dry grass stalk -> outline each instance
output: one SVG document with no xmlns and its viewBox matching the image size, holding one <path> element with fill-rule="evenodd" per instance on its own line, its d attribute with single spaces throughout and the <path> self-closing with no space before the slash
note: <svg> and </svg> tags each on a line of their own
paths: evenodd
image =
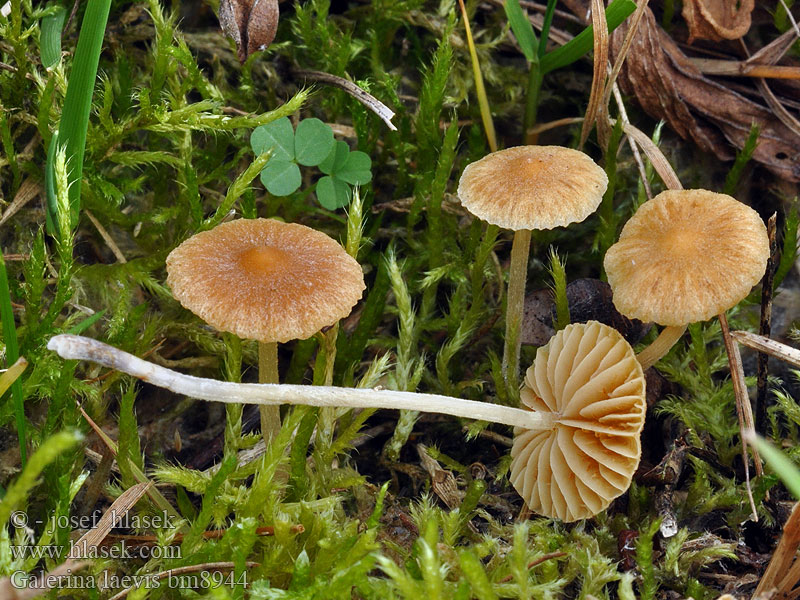
<svg viewBox="0 0 800 600">
<path fill-rule="evenodd" d="M 605 147 L 608 137 L 608 125 L 602 111 L 603 107 L 602 102 L 606 71 L 609 53 L 609 34 L 602 0 L 592 0 L 592 19 L 594 38 L 593 76 L 591 91 L 581 133 L 579 148 L 583 147 L 594 123 L 597 122 L 599 139 L 601 147 Z"/>
<path fill-rule="evenodd" d="M 652 190 L 648 178 L 645 166 L 640 153 L 638 143 L 629 135 L 625 135 L 630 147 L 648 200 L 653 198 Z M 618 107 L 620 117 L 623 121 L 623 125 L 630 125 L 630 123 L 621 93 L 616 82 L 612 81 L 611 89 Z"/>
<path fill-rule="evenodd" d="M 800 351 L 787 345 L 757 334 L 745 331 L 733 331 L 731 334 L 736 341 L 748 347 L 770 355 L 786 362 L 796 367 L 800 367 Z"/>
<path fill-rule="evenodd" d="M 30 201 L 39 195 L 42 191 L 42 187 L 38 182 L 34 181 L 30 178 L 26 178 L 20 186 L 12 201 L 6 210 L 0 218 L 0 227 L 6 222 Z"/>
<path fill-rule="evenodd" d="M 656 171 L 668 189 L 677 190 L 684 189 L 671 165 L 657 145 L 645 134 L 633 125 L 627 123 L 623 125 L 623 131 L 634 140 L 640 146 L 647 156 Z"/>
<path fill-rule="evenodd" d="M 783 533 L 773 554 L 772 558 L 753 595 L 754 600 L 773 591 L 772 600 L 785 600 L 797 598 L 799 590 L 791 591 L 800 580 L 800 560 L 794 560 L 800 545 L 800 503 L 796 503 L 788 519 L 783 527 Z"/>
<path fill-rule="evenodd" d="M 726 316 L 722 313 L 718 315 L 728 358 L 734 391 L 742 445 L 742 456 L 745 472 L 746 489 L 752 512 L 751 518 L 757 522 L 758 518 L 750 484 L 749 465 L 747 450 L 749 445 L 753 454 L 757 475 L 761 476 L 763 472 L 760 457 L 756 448 L 747 442 L 746 431 L 752 431 L 754 428 L 752 408 L 747 391 L 741 359 L 738 346 L 731 336 Z"/>
<path fill-rule="evenodd" d="M 119 263 L 125 264 L 128 261 L 116 243 L 104 227 L 88 209 L 85 209 L 84 212 L 100 234 L 106 244 L 112 252 Z"/>
<path fill-rule="evenodd" d="M 116 525 L 147 492 L 153 482 L 144 482 L 132 486 L 120 495 L 104 513 L 96 525 L 83 534 L 70 548 L 69 559 L 78 559 L 88 555 L 90 549 L 97 547 Z"/>
<path fill-rule="evenodd" d="M 749 77 L 783 79 L 800 79 L 800 67 L 753 64 L 748 61 L 741 61 L 714 59 L 690 58 L 691 62 L 704 74 L 743 77 Z"/>
<path fill-rule="evenodd" d="M 623 64 L 637 32 L 643 15 L 648 4 L 649 0 L 640 0 L 636 10 L 631 18 L 630 23 L 620 50 L 617 55 L 613 67 L 606 83 L 602 104 L 603 108 L 607 115 L 611 95 L 613 90 L 616 85 L 616 80 L 622 68 Z M 618 97 L 618 103 L 621 108 L 621 104 Z M 628 122 L 625 116 L 623 121 Z M 621 112 L 624 109 L 620 108 Z"/>
</svg>

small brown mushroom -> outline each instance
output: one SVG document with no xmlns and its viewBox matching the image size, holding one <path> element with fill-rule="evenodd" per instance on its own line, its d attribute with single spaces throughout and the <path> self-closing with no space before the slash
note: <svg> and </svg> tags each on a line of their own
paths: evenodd
<svg viewBox="0 0 800 600">
<path fill-rule="evenodd" d="M 180 303 L 219 330 L 233 333 L 242 338 L 259 340 L 259 380 L 263 383 L 277 383 L 277 343 L 307 338 L 348 315 L 360 298 L 365 287 L 361 267 L 339 244 L 325 234 L 299 224 L 290 224 L 271 219 L 238 219 L 200 233 L 188 239 L 170 253 L 166 261 L 168 273 L 167 283 Z M 276 407 L 265 407 L 267 415 L 261 425 L 273 433 L 279 425 Z"/>
<path fill-rule="evenodd" d="M 521 324 L 531 236 L 531 230 L 550 229 L 583 220 L 598 208 L 608 184 L 607 175 L 589 156 L 579 151 L 558 146 L 540 146 L 530 145 L 510 148 L 492 153 L 466 167 L 459 181 L 458 195 L 464 207 L 477 217 L 495 225 L 515 231 L 511 254 L 503 363 L 503 370 L 508 386 L 517 389 Z"/>
<path fill-rule="evenodd" d="M 180 303 L 219 330 L 234 333 L 241 338 L 283 343 L 295 339 L 304 339 L 347 316 L 360 298 L 365 287 L 361 267 L 338 243 L 325 234 L 302 225 L 286 223 L 271 219 L 238 219 L 200 233 L 188 239 L 170 253 L 166 261 L 168 273 L 167 283 Z"/>
<path fill-rule="evenodd" d="M 658 339 L 638 356 L 645 369 L 657 362 L 682 335 L 688 323 L 706 320 L 731 308 L 744 298 L 763 276 L 769 254 L 769 244 L 765 224 L 754 210 L 729 196 L 705 190 L 667 190 L 643 204 L 623 228 L 618 242 L 608 250 L 604 262 L 615 305 L 624 316 L 666 325 Z"/>
</svg>

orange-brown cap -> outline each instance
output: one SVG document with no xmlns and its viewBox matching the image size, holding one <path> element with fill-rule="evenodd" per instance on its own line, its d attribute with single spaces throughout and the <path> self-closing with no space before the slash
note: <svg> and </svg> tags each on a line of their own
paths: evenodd
<svg viewBox="0 0 800 600">
<path fill-rule="evenodd" d="M 361 266 L 327 235 L 302 225 L 285 223 L 270 219 L 239 219 L 218 226 L 189 238 L 171 252 L 166 261 L 168 274 L 167 282 L 176 298 L 186 307 L 218 330 L 235 333 L 239 337 L 267 342 L 284 342 L 294 339 L 304 339 L 348 315 L 365 288 Z"/>
<path fill-rule="evenodd" d="M 554 336 L 547 345 L 538 349 L 535 361 L 527 371 L 520 399 L 530 409 L 555 414 L 556 424 L 552 430 L 539 431 L 517 428 L 511 453 L 512 459 L 510 481 L 532 511 L 568 522 L 593 516 L 608 506 L 612 500 L 626 491 L 639 462 L 641 452 L 640 437 L 646 410 L 644 374 L 632 348 L 615 329 L 595 321 L 569 325 Z"/>
<path fill-rule="evenodd" d="M 644 203 L 622 229 L 619 241 L 607 251 L 604 264 L 617 310 L 629 317 L 670 326 L 681 326 L 694 322 L 706 320 L 736 305 L 763 276 L 769 254 L 769 244 L 766 229 L 759 215 L 752 209 L 729 196 L 704 190 L 669 190 Z"/>
<path fill-rule="evenodd" d="M 606 174 L 590 157 L 579 151 L 558 146 L 531 146 L 514 147 L 492 153 L 466 167 L 460 179 L 458 195 L 464 207 L 474 215 L 492 224 L 511 230 L 531 229 L 544 230 L 581 221 L 596 210 L 607 187 L 608 181 Z"/>
</svg>

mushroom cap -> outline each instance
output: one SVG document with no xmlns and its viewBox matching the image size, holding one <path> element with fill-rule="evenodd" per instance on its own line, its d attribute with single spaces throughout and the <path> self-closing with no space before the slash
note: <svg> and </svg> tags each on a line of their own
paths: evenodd
<svg viewBox="0 0 800 600">
<path fill-rule="evenodd" d="M 619 241 L 608 250 L 604 262 L 615 305 L 625 316 L 669 326 L 680 326 L 708 319 L 736 305 L 763 276 L 769 254 L 769 243 L 765 225 L 754 210 L 729 196 L 704 190 L 669 190 L 644 203 L 622 229 Z"/>
<path fill-rule="evenodd" d="M 294 339 L 304 339 L 348 315 L 361 296 L 365 286 L 361 266 L 327 235 L 302 225 L 285 223 L 271 219 L 238 219 L 200 233 L 188 239 L 170 253 L 166 261 L 168 274 L 167 283 L 180 303 L 217 329 L 233 333 L 242 338 L 270 342 L 284 342 Z"/>
<path fill-rule="evenodd" d="M 640 437 L 646 410 L 644 374 L 632 348 L 615 329 L 595 321 L 585 323 L 568 325 L 537 351 L 536 359 L 526 373 L 521 399 L 526 408 L 554 414 L 556 424 L 552 430 L 529 430 L 516 427 L 512 453 L 510 481 L 532 511 L 569 522 L 595 515 L 628 489 L 641 455 Z"/>
<path fill-rule="evenodd" d="M 583 220 L 597 209 L 607 188 L 608 180 L 604 171 L 587 155 L 579 151 L 558 146 L 542 146 L 530 145 L 510 148 L 492 153 L 466 167 L 459 182 L 458 195 L 463 206 L 474 215 L 492 224 L 511 230 L 533 229 L 542 230 L 566 225 Z"/>
</svg>

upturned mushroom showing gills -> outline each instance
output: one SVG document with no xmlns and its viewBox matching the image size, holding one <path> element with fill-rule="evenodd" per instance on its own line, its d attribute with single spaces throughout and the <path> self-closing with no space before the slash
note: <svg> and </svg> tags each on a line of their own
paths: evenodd
<svg viewBox="0 0 800 600">
<path fill-rule="evenodd" d="M 666 326 L 657 339 L 638 356 L 645 369 L 657 362 L 680 338 L 689 323 L 706 320 L 731 308 L 744 298 L 763 276 L 769 254 L 769 243 L 765 224 L 754 210 L 729 196 L 704 190 L 668 190 L 645 202 L 624 226 L 618 242 L 609 248 L 604 260 L 604 265 L 613 294 L 614 305 L 625 316 Z"/>
<path fill-rule="evenodd" d="M 520 332 L 532 230 L 546 230 L 582 221 L 597 209 L 609 182 L 604 171 L 588 156 L 580 151 L 558 146 L 538 146 L 530 145 L 510 148 L 492 153 L 466 167 L 459 181 L 458 196 L 463 206 L 474 215 L 491 224 L 515 231 L 511 254 L 503 361 L 503 373 L 509 388 L 516 390 L 518 383 Z"/>
<path fill-rule="evenodd" d="M 521 397 L 523 404 L 533 410 L 557 415 L 553 429 L 546 431 L 515 429 L 510 479 L 531 510 L 569 522 L 596 514 L 608 506 L 612 500 L 625 492 L 638 465 L 641 453 L 640 436 L 646 412 L 644 375 L 633 350 L 617 330 L 591 320 L 584 324 L 573 324 L 558 332 L 547 345 L 538 349 L 535 362 L 527 371 Z"/>
<path fill-rule="evenodd" d="M 596 322 L 570 325 L 556 335 L 548 345 L 540 349 L 533 366 L 529 369 L 523 396 L 526 410 L 438 395 L 386 390 L 271 384 L 238 384 L 188 376 L 145 361 L 95 340 L 72 335 L 60 335 L 52 337 L 47 346 L 67 359 L 90 360 L 186 396 L 212 401 L 266 405 L 293 404 L 355 408 L 405 409 L 446 414 L 514 426 L 516 438 L 512 450 L 511 482 L 531 509 L 543 515 L 568 521 L 589 517 L 604 509 L 615 498 L 626 490 L 639 459 L 639 437 L 645 417 L 644 377 L 632 349 L 616 330 Z"/>
<path fill-rule="evenodd" d="M 238 219 L 192 236 L 171 252 L 166 261 L 168 275 L 167 282 L 177 300 L 216 329 L 259 341 L 259 382 L 278 383 L 277 343 L 306 338 L 346 317 L 360 298 L 365 287 L 361 266 L 337 242 L 325 234 L 302 225 L 286 223 L 271 219 Z M 274 434 L 280 425 L 278 407 L 262 407 L 262 431 L 266 439 Z"/>
</svg>

